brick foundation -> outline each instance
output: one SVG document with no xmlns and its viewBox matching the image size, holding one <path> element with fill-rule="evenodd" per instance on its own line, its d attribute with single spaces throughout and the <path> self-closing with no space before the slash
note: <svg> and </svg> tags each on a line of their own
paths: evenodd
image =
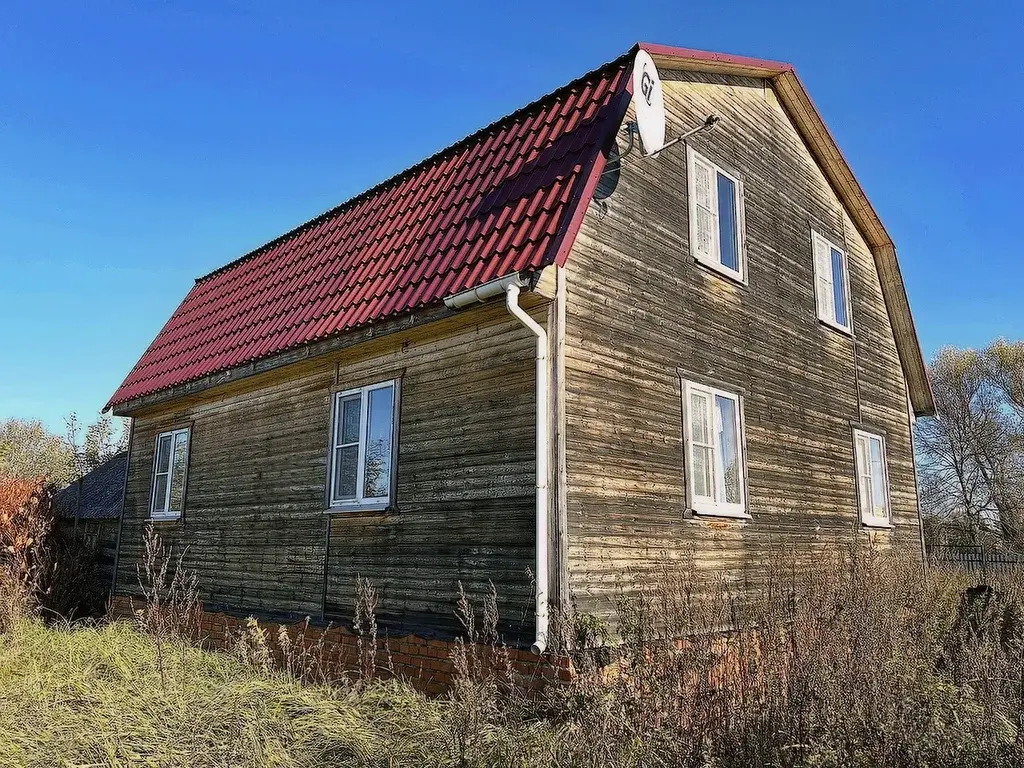
<svg viewBox="0 0 1024 768">
<path fill-rule="evenodd" d="M 456 643 L 449 640 L 429 639 L 410 634 L 402 637 L 379 637 L 377 641 L 377 671 L 385 676 L 391 675 L 407 681 L 420 691 L 433 695 L 444 693 L 451 687 L 454 671 L 452 659 Z M 280 662 L 282 657 L 277 639 L 280 628 L 284 628 L 293 644 L 303 643 L 310 649 L 322 643 L 323 657 L 338 677 L 359 669 L 358 636 L 344 627 L 337 626 L 325 627 L 301 622 L 285 624 L 259 619 L 259 626 L 267 633 L 269 644 Z M 508 657 L 517 685 L 536 692 L 553 683 L 566 682 L 572 678 L 572 666 L 569 657 L 547 654 L 539 657 L 528 650 L 508 648 Z M 203 611 L 200 620 L 200 632 L 203 643 L 214 648 L 225 648 L 246 629 L 247 618 L 218 612 Z M 112 618 L 131 618 L 141 605 L 135 597 L 120 595 L 112 597 L 109 612 Z M 484 664 L 503 665 L 503 661 L 494 658 L 492 648 L 481 644 L 473 649 Z"/>
</svg>

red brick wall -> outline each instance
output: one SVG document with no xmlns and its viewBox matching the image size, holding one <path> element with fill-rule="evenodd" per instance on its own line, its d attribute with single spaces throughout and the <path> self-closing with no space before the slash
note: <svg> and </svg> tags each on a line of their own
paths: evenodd
<svg viewBox="0 0 1024 768">
<path fill-rule="evenodd" d="M 453 656 L 457 643 L 447 640 L 429 639 L 410 634 L 402 637 L 377 639 L 375 667 L 380 675 L 402 678 L 419 690 L 429 694 L 441 694 L 451 687 L 454 671 Z M 359 637 L 344 627 L 307 626 L 303 623 L 283 624 L 259 620 L 259 625 L 266 633 L 269 646 L 280 664 L 284 661 L 278 642 L 278 632 L 282 626 L 295 647 L 302 644 L 311 649 L 322 647 L 325 666 L 330 666 L 333 674 L 340 675 L 360 669 Z M 573 674 L 569 657 L 548 654 L 538 657 L 530 651 L 510 648 L 507 652 L 514 680 L 522 687 L 531 690 L 540 690 L 550 683 L 568 681 Z M 225 649 L 245 631 L 248 619 L 217 612 L 202 611 L 200 622 L 201 640 L 210 647 Z M 489 646 L 479 644 L 467 650 L 476 655 L 482 665 L 494 667 L 501 676 L 505 674 L 505 660 Z M 120 595 L 112 599 L 109 613 L 115 619 L 132 617 L 137 606 L 132 597 Z"/>
</svg>

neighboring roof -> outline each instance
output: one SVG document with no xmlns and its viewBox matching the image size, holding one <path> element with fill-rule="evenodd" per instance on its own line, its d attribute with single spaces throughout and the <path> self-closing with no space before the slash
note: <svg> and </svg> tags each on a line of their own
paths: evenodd
<svg viewBox="0 0 1024 768">
<path fill-rule="evenodd" d="M 915 413 L 934 413 L 934 403 L 892 242 L 790 64 L 642 43 L 631 51 L 199 280 L 107 404 L 110 408 L 360 327 L 442 302 L 442 298 L 514 272 L 535 272 L 552 263 L 564 263 L 605 162 L 604 152 L 629 103 L 631 58 L 638 47 L 648 51 L 660 67 L 765 78 L 772 81 L 781 103 L 872 249 Z"/>
<path fill-rule="evenodd" d="M 623 56 L 466 138 L 408 170 L 199 280 L 108 403 L 109 407 L 355 328 L 440 302 L 445 297 L 513 272 L 536 271 L 556 260 L 601 149 L 617 129 L 629 100 L 624 87 L 629 60 Z"/>
<path fill-rule="evenodd" d="M 119 517 L 122 509 L 123 493 L 128 461 L 128 452 L 121 452 L 75 482 L 58 492 L 55 501 L 58 514 L 61 518 L 102 519 L 115 519 Z"/>
</svg>

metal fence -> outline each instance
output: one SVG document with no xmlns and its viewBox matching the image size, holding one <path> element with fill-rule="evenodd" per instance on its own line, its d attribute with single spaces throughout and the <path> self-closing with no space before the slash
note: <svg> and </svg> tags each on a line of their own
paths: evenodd
<svg viewBox="0 0 1024 768">
<path fill-rule="evenodd" d="M 931 565 L 950 567 L 956 567 L 986 575 L 992 573 L 1024 571 L 1024 555 L 997 549 L 984 545 L 930 545 L 928 549 L 928 559 Z"/>
</svg>

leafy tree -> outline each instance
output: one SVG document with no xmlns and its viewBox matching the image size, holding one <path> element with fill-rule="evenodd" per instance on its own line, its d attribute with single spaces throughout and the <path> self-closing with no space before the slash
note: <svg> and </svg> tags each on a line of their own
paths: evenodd
<svg viewBox="0 0 1024 768">
<path fill-rule="evenodd" d="M 114 419 L 107 415 L 101 415 L 98 420 L 82 429 L 76 415 L 72 414 L 66 420 L 66 432 L 63 436 L 50 432 L 40 420 L 8 419 L 0 423 L 0 476 L 33 481 L 41 476 L 58 487 L 63 487 L 96 468 L 127 447 L 128 432 L 125 420 Z"/>
<path fill-rule="evenodd" d="M 89 473 L 118 453 L 127 449 L 128 430 L 126 420 L 113 418 L 108 414 L 101 414 L 98 420 L 86 426 L 82 437 L 82 429 L 76 414 L 73 413 L 65 419 L 66 433 L 65 440 L 74 452 L 76 465 L 79 476 Z"/>
<path fill-rule="evenodd" d="M 30 480 L 42 477 L 61 487 L 76 479 L 78 472 L 74 451 L 64 438 L 48 431 L 40 420 L 24 420 L 11 418 L 0 423 L 0 476 L 25 480 Z"/>
<path fill-rule="evenodd" d="M 927 528 L 933 536 L 944 534 L 973 544 L 993 536 L 1017 547 L 1024 547 L 1024 342 L 997 341 L 982 351 L 947 348 L 940 351 L 928 367 L 936 402 L 936 417 L 920 421 L 916 433 L 917 457 L 923 511 Z"/>
</svg>

